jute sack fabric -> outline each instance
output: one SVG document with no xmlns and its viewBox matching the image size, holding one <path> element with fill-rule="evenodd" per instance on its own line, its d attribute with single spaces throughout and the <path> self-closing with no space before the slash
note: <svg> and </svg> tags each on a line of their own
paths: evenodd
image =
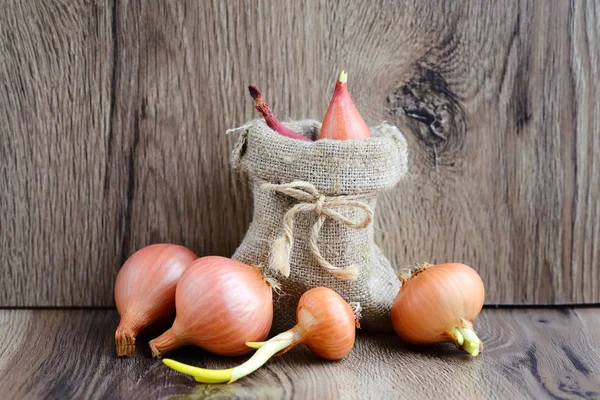
<svg viewBox="0 0 600 400">
<path fill-rule="evenodd" d="M 254 196 L 254 209 L 253 220 L 243 241 L 232 257 L 249 265 L 261 265 L 280 282 L 281 295 L 275 297 L 273 330 L 280 331 L 294 326 L 296 307 L 300 296 L 309 289 L 320 286 L 332 288 L 350 303 L 359 303 L 361 312 L 361 328 L 374 331 L 391 330 L 390 309 L 400 284 L 392 266 L 373 241 L 373 217 L 378 193 L 394 186 L 406 174 L 408 158 L 406 140 L 395 126 L 384 124 L 372 128 L 372 139 L 348 141 L 321 140 L 308 142 L 289 139 L 278 134 L 261 121 L 253 121 L 243 127 L 235 129 L 240 135 L 231 157 L 232 166 L 249 174 Z M 311 119 L 285 124 L 291 129 L 308 137 L 316 138 L 321 124 Z"/>
</svg>

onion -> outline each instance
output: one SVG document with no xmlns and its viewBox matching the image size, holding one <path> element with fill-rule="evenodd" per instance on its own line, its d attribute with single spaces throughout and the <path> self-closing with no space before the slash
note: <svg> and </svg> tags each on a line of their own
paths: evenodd
<svg viewBox="0 0 600 400">
<path fill-rule="evenodd" d="M 211 256 L 197 259 L 184 273 L 176 289 L 176 317 L 172 327 L 160 336 L 149 342 L 153 355 L 159 357 L 168 352 L 184 345 L 195 345 L 215 354 L 230 356 L 242 355 L 250 351 L 245 342 L 265 339 L 271 327 L 273 314 L 272 291 L 271 286 L 257 269 L 225 257 Z"/>
<path fill-rule="evenodd" d="M 115 337 L 117 356 L 123 356 L 135 354 L 135 338 L 146 327 L 165 318 L 175 314 L 175 289 L 180 276 L 193 260 L 197 258 L 192 251 L 182 246 L 169 244 L 156 244 L 142 248 L 131 256 L 124 264 L 117 275 L 114 292 L 116 306 L 121 319 L 116 331 Z"/>
<path fill-rule="evenodd" d="M 260 91 L 255 85 L 250 85 L 248 88 L 251 96 L 254 100 L 256 105 L 255 107 L 263 116 L 268 126 L 279 134 L 293 139 L 305 141 L 313 141 L 307 137 L 295 132 L 283 125 L 271 110 L 268 104 L 264 102 Z"/>
<path fill-rule="evenodd" d="M 319 139 L 333 139 L 337 140 L 358 139 L 365 139 L 371 137 L 371 133 L 365 122 L 356 108 L 349 94 L 347 82 L 347 73 L 342 71 L 336 84 L 334 92 L 324 118 L 319 135 Z"/>
<path fill-rule="evenodd" d="M 392 321 L 395 332 L 404 340 L 410 343 L 422 345 L 450 341 L 461 347 L 473 356 L 477 356 L 483 345 L 473 329 L 473 322 L 482 309 L 485 294 L 484 285 L 480 276 L 475 270 L 466 265 L 457 262 L 432 266 L 426 265 L 416 270 L 409 279 L 401 278 L 403 285 L 394 302 L 392 309 Z"/>
<path fill-rule="evenodd" d="M 337 293 L 331 289 L 323 287 L 317 287 L 306 292 L 301 296 L 297 309 L 297 324 L 289 330 L 276 336 L 265 342 L 247 342 L 247 346 L 258 349 L 256 353 L 246 362 L 234 368 L 222 370 L 210 370 L 191 366 L 168 359 L 163 360 L 166 365 L 175 370 L 195 377 L 196 381 L 206 383 L 220 383 L 227 382 L 231 383 L 251 373 L 263 365 L 276 353 L 283 354 L 298 344 L 304 344 L 319 357 L 329 360 L 337 360 L 343 358 L 352 350 L 355 340 L 355 329 L 358 325 L 357 319 L 350 305 Z"/>
</svg>

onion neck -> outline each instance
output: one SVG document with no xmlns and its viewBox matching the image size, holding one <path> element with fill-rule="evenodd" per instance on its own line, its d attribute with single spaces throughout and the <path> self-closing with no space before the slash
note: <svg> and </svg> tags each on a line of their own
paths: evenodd
<svg viewBox="0 0 600 400">
<path fill-rule="evenodd" d="M 153 357 L 160 358 L 164 354 L 173 350 L 185 344 L 184 342 L 176 332 L 173 326 L 168 330 L 158 337 L 150 341 L 149 345 L 151 349 Z"/>
<path fill-rule="evenodd" d="M 422 262 L 424 263 L 414 265 L 403 269 L 399 273 L 398 277 L 402 285 L 403 285 L 412 278 L 424 271 L 433 265 L 427 262 Z"/>
<path fill-rule="evenodd" d="M 301 341 L 302 336 L 298 331 L 297 326 L 287 331 L 280 334 L 265 342 L 249 342 L 245 344 L 249 347 L 258 349 L 251 358 L 242 364 L 233 368 L 218 370 L 212 370 L 190 366 L 173 360 L 168 359 L 162 360 L 167 366 L 177 371 L 194 377 L 197 382 L 206 383 L 232 383 L 245 376 L 255 371 L 267 362 L 273 356 L 279 353 L 281 354 L 292 348 Z"/>
<path fill-rule="evenodd" d="M 116 330 L 115 335 L 116 352 L 119 357 L 124 356 L 129 356 L 135 354 L 135 343 L 136 337 L 139 332 L 141 328 L 130 322 L 131 320 L 125 317 L 126 318 L 122 318 Z"/>
</svg>

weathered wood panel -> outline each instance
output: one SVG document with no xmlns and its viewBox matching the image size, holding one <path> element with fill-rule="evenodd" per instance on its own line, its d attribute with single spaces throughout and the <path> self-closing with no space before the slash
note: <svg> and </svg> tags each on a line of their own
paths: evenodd
<svg viewBox="0 0 600 400">
<path fill-rule="evenodd" d="M 113 48 L 111 32 L 111 9 L 88 1 L 0 1 L 0 305 L 63 305 L 82 304 L 97 305 L 110 303 L 115 267 L 115 256 L 121 224 L 116 224 L 107 217 L 120 213 L 121 189 L 105 187 L 108 163 L 111 105 L 111 79 Z"/>
<path fill-rule="evenodd" d="M 138 247 L 161 241 L 182 243 L 200 254 L 230 255 L 240 242 L 251 218 L 251 197 L 245 179 L 230 170 L 227 161 L 234 138 L 225 136 L 224 130 L 257 116 L 245 89 L 248 83 L 258 83 L 280 118 L 323 117 L 337 71 L 347 68 L 354 100 L 370 125 L 384 120 L 399 125 L 409 141 L 411 165 L 408 178 L 380 201 L 377 223 L 378 240 L 397 267 L 422 261 L 459 260 L 478 268 L 488 287 L 487 303 L 574 303 L 600 301 L 600 100 L 599 65 L 600 8 L 599 1 L 522 1 L 516 2 L 444 1 L 368 2 L 172 1 L 153 3 L 134 1 L 62 3 L 4 2 L 0 22 L 2 54 L 0 104 L 2 147 L 0 261 L 3 284 L 10 289 L 0 292 L 0 305 L 112 305 L 111 284 L 121 262 Z"/>
<path fill-rule="evenodd" d="M 316 398 L 321 399 L 423 398 L 432 399 L 520 399 L 525 398 L 596 399 L 600 398 L 600 353 L 598 309 L 572 310 L 526 310 L 486 309 L 475 325 L 485 343 L 484 352 L 476 359 L 458 351 L 450 344 L 421 348 L 405 345 L 394 335 L 359 335 L 354 350 L 341 362 L 329 362 L 318 359 L 302 346 L 274 359 L 253 374 L 231 385 L 202 385 L 165 367 L 159 360 L 152 359 L 146 343 L 151 336 L 140 338 L 137 356 L 126 359 L 116 359 L 113 333 L 119 317 L 113 310 L 37 310 L 0 310 L 0 397 L 4 399 L 62 399 L 66 398 L 109 399 L 225 398 L 264 399 Z M 226 368 L 244 360 L 212 356 L 193 348 L 184 348 L 172 354 L 178 360 L 211 368 Z"/>
</svg>

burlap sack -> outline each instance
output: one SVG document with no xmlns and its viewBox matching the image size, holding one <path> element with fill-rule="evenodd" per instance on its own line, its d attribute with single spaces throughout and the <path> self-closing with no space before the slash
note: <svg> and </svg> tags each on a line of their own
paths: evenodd
<svg viewBox="0 0 600 400">
<path fill-rule="evenodd" d="M 376 331 L 391 330 L 390 309 L 399 288 L 399 281 L 390 263 L 374 243 L 372 217 L 375 210 L 377 193 L 393 187 L 406 172 L 408 155 L 406 141 L 396 127 L 385 124 L 372 128 L 372 139 L 362 140 L 304 142 L 283 137 L 272 130 L 262 121 L 254 121 L 237 130 L 241 133 L 232 155 L 232 166 L 247 172 L 253 185 L 254 203 L 253 220 L 243 241 L 232 257 L 249 265 L 261 265 L 279 272 L 275 276 L 281 285 L 282 295 L 275 297 L 273 329 L 278 332 L 294 326 L 296 307 L 300 296 L 310 288 L 321 286 L 332 288 L 348 301 L 361 304 L 361 328 Z M 287 123 L 292 130 L 313 138 L 317 136 L 321 123 L 309 120 Z"/>
</svg>

